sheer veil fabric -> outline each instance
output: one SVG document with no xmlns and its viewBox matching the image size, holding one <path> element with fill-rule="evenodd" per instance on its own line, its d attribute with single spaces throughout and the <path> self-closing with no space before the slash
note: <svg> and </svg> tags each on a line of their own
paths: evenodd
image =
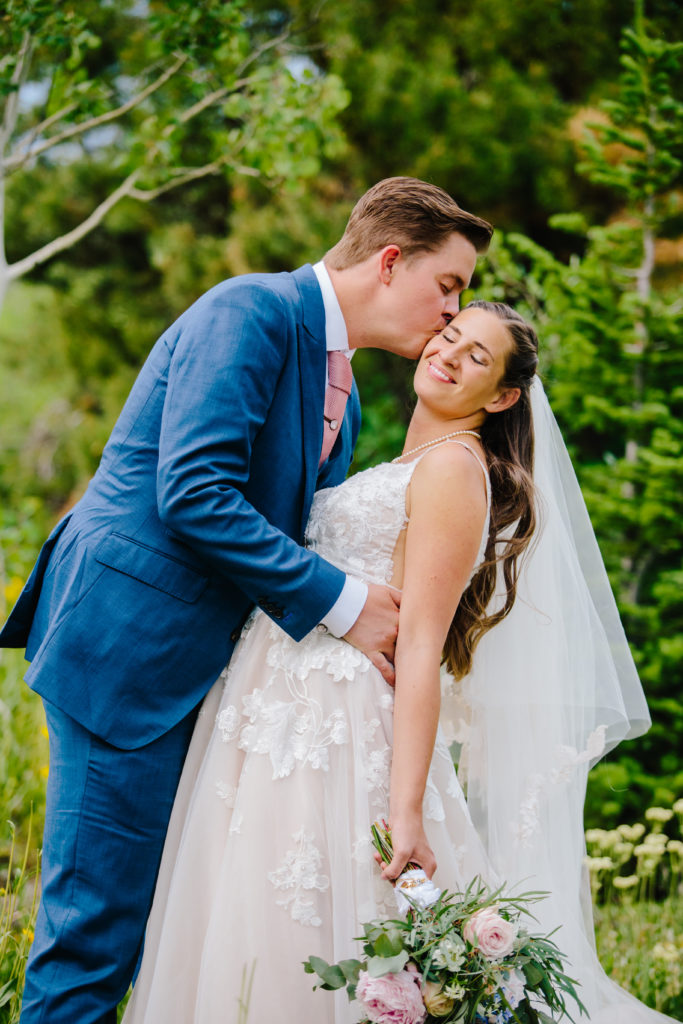
<svg viewBox="0 0 683 1024">
<path fill-rule="evenodd" d="M 560 927 L 554 939 L 571 960 L 571 973 L 581 981 L 580 996 L 587 1005 L 591 1022 L 638 1024 L 670 1019 L 643 1006 L 606 977 L 596 956 L 589 882 L 585 862 L 583 813 L 587 774 L 590 766 L 622 740 L 643 734 L 650 724 L 646 703 L 574 470 L 540 380 L 536 379 L 531 388 L 535 439 L 534 475 L 540 523 L 532 548 L 525 557 L 515 603 L 507 619 L 484 636 L 475 654 L 472 672 L 456 687 L 448 686 L 443 706 L 448 733 L 463 743 L 459 779 L 466 786 L 469 811 L 497 874 L 519 890 L 543 890 L 552 894 L 538 906 L 537 917 L 547 931 Z"/>
</svg>

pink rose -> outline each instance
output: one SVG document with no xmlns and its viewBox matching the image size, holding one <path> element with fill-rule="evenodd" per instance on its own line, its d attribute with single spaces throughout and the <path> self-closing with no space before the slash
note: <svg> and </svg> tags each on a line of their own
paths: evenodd
<svg viewBox="0 0 683 1024">
<path fill-rule="evenodd" d="M 466 941 L 479 950 L 488 960 L 500 960 L 512 952 L 514 942 L 517 932 L 517 925 L 501 917 L 493 907 L 488 907 L 474 913 L 464 926 L 463 935 Z"/>
<path fill-rule="evenodd" d="M 415 971 L 403 970 L 397 973 L 387 974 L 375 979 L 364 971 L 360 972 L 356 990 L 356 997 L 370 1021 L 380 1024 L 423 1024 L 426 1014 L 420 991 L 421 975 Z"/>
</svg>

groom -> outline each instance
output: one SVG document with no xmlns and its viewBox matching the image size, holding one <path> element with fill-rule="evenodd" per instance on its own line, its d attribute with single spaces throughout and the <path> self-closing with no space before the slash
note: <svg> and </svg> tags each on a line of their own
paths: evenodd
<svg viewBox="0 0 683 1024">
<path fill-rule="evenodd" d="M 161 336 L 141 370 L 84 497 L 52 532 L 0 637 L 0 646 L 26 647 L 28 683 L 44 700 L 50 738 L 50 763 L 42 869 L 42 899 L 27 971 L 22 1024 L 101 1024 L 113 1022 L 138 958 L 169 816 L 198 705 L 229 659 L 245 619 L 256 604 L 297 641 L 313 629 L 329 630 L 363 650 L 390 682 L 399 603 L 390 589 L 352 579 L 302 545 L 314 491 L 344 480 L 359 430 L 359 401 L 347 368 L 338 379 L 339 352 L 374 346 L 415 359 L 428 339 L 450 319 L 492 232 L 490 225 L 462 210 L 443 190 L 415 179 L 391 178 L 377 184 L 356 204 L 342 239 L 318 265 L 275 275 L 250 275 L 225 281 L 206 293 Z"/>
</svg>

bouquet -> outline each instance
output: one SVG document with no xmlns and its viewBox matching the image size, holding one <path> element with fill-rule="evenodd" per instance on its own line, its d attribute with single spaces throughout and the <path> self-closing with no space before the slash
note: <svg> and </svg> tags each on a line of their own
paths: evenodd
<svg viewBox="0 0 683 1024">
<path fill-rule="evenodd" d="M 331 965 L 318 956 L 310 956 L 303 968 L 320 979 L 318 987 L 329 990 L 346 988 L 350 1000 L 358 1001 L 362 1024 L 482 1024 L 549 1024 L 563 1016 L 573 1021 L 566 1004 L 566 995 L 573 999 L 580 1012 L 585 1013 L 572 980 L 564 971 L 563 956 L 550 937 L 531 934 L 525 926 L 524 916 L 533 917 L 527 906 L 543 898 L 543 893 L 525 893 L 518 896 L 503 896 L 501 889 L 491 892 L 476 878 L 461 895 L 438 890 L 417 865 L 409 864 L 396 883 L 397 902 L 405 917 L 363 924 L 363 960 L 349 959 Z M 392 859 L 391 835 L 385 822 L 372 828 L 374 844 L 385 864 Z"/>
</svg>

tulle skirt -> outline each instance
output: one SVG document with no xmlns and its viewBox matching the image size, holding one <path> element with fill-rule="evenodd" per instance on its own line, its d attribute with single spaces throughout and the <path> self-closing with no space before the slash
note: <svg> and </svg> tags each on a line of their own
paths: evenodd
<svg viewBox="0 0 683 1024">
<path fill-rule="evenodd" d="M 312 953 L 331 961 L 360 955 L 362 922 L 398 915 L 392 889 L 382 878 L 372 856 L 370 825 L 387 814 L 392 737 L 393 692 L 367 658 L 341 640 L 315 632 L 297 644 L 258 611 L 237 646 L 229 669 L 221 675 L 202 707 L 176 799 L 148 929 L 142 966 L 125 1018 L 126 1024 L 238 1024 L 245 979 L 253 973 L 248 1021 L 350 1024 L 360 1017 L 345 993 L 315 992 L 302 964 Z M 439 734 L 424 802 L 425 827 L 439 866 L 434 881 L 443 888 L 463 888 L 477 874 L 492 882 L 482 844 L 471 822 L 447 746 Z"/>
</svg>

